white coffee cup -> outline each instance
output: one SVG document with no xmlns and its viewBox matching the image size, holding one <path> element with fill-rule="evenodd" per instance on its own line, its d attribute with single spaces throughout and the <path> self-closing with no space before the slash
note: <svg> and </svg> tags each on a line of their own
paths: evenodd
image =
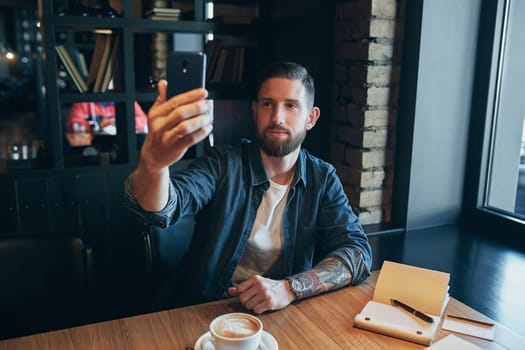
<svg viewBox="0 0 525 350">
<path fill-rule="evenodd" d="M 230 313 L 217 316 L 210 324 L 209 331 L 209 336 L 204 337 L 200 343 L 201 350 L 207 348 L 206 343 L 211 342 L 215 350 L 257 350 L 260 344 L 263 331 L 263 324 L 260 319 L 252 315 L 244 313 Z"/>
</svg>

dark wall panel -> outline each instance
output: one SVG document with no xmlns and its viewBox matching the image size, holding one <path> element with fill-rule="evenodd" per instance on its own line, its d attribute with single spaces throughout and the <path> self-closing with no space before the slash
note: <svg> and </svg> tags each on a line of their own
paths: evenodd
<svg viewBox="0 0 525 350">
<path fill-rule="evenodd" d="M 0 180 L 0 215 L 1 217 L 0 234 L 5 234 L 18 231 L 17 216 L 17 206 L 15 186 L 15 180 Z"/>
</svg>

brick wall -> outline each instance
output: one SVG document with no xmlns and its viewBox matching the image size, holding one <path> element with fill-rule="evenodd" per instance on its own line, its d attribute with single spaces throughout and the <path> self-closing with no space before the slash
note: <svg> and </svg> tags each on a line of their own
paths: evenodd
<svg viewBox="0 0 525 350">
<path fill-rule="evenodd" d="M 390 222 L 395 138 L 404 14 L 404 0 L 337 0 L 335 35 L 334 93 L 331 147 L 330 160 L 336 167 L 352 206 L 363 224 Z"/>
</svg>

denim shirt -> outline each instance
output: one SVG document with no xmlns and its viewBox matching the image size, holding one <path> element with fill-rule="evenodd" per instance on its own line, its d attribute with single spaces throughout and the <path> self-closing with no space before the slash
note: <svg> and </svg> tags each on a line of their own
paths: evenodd
<svg viewBox="0 0 525 350">
<path fill-rule="evenodd" d="M 141 209 L 130 191 L 130 177 L 126 183 L 126 195 L 129 207 L 146 222 L 164 227 L 187 215 L 196 215 L 196 226 L 188 253 L 185 257 L 183 272 L 191 281 L 181 281 L 194 303 L 223 298 L 248 241 L 260 202 L 269 185 L 269 180 L 263 167 L 258 146 L 254 144 L 243 144 L 235 147 L 215 147 L 202 157 L 194 161 L 185 169 L 171 176 L 169 200 L 165 208 L 158 212 L 147 212 Z M 310 269 L 322 259 L 331 256 L 339 258 L 352 274 L 352 284 L 357 284 L 365 280 L 370 273 L 372 257 L 368 240 L 356 216 L 352 211 L 334 167 L 301 149 L 282 219 L 283 261 L 281 274 L 272 278 L 281 279 Z"/>
</svg>

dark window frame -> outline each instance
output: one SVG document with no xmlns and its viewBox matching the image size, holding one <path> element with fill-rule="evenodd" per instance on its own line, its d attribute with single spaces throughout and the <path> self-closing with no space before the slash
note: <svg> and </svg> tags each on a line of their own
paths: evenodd
<svg viewBox="0 0 525 350">
<path fill-rule="evenodd" d="M 471 115 L 469 135 L 469 147 L 467 157 L 463 202 L 461 222 L 469 226 L 473 226 L 488 234 L 510 242 L 515 245 L 525 245 L 524 233 L 525 229 L 525 221 L 497 209 L 485 207 L 485 192 L 487 177 L 487 164 L 489 156 L 490 128 L 491 119 L 494 112 L 493 105 L 496 93 L 496 81 L 495 76 L 499 67 L 499 61 L 500 43 L 502 38 L 504 10 L 510 0 L 484 0 L 481 7 L 476 58 L 475 77 L 471 108 Z"/>
</svg>

